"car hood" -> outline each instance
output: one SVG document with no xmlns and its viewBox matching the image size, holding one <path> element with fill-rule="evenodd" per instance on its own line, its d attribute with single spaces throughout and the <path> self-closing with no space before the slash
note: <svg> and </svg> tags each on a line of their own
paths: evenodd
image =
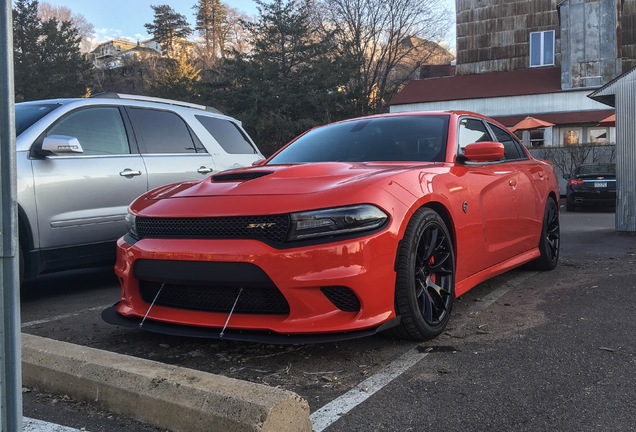
<svg viewBox="0 0 636 432">
<path fill-rule="evenodd" d="M 149 192 L 146 197 L 153 200 L 171 198 L 202 197 L 208 196 L 293 195 L 311 194 L 349 186 L 358 188 L 414 168 L 414 164 L 402 163 L 398 164 L 376 163 L 335 163 L 317 163 L 293 165 L 264 166 L 226 171 L 219 173 L 199 182 L 189 182 L 166 186 Z M 417 168 L 425 170 L 428 165 L 434 167 L 433 163 L 418 163 Z"/>
</svg>

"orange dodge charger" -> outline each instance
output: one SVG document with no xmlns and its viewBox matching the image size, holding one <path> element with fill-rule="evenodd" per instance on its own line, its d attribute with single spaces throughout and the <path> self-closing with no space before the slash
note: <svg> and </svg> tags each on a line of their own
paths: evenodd
<svg viewBox="0 0 636 432">
<path fill-rule="evenodd" d="M 523 146 L 503 125 L 476 113 L 454 111 L 387 114 L 347 120 L 311 129 L 256 166 L 215 173 L 205 180 L 168 185 L 142 195 L 129 206 L 129 232 L 118 241 L 116 271 L 122 286 L 121 299 L 101 314 L 108 323 L 170 334 L 279 343 L 320 342 L 358 337 L 384 331 L 405 339 L 424 340 L 438 336 L 448 323 L 454 299 L 484 280 L 527 263 L 540 270 L 551 270 L 557 265 L 559 254 L 559 190 L 556 176 L 550 163 L 534 159 Z"/>
</svg>

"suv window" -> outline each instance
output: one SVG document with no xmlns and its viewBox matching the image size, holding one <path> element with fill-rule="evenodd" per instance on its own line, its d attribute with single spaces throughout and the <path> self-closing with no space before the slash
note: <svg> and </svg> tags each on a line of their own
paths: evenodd
<svg viewBox="0 0 636 432">
<path fill-rule="evenodd" d="M 65 116 L 55 124 L 47 131 L 46 135 L 65 135 L 77 138 L 83 149 L 83 155 L 103 155 L 130 154 L 130 149 L 124 125 L 119 109 L 115 107 L 97 107 L 75 111 Z"/>
<path fill-rule="evenodd" d="M 227 153 L 234 154 L 255 154 L 255 150 L 247 138 L 233 122 L 223 119 L 212 117 L 196 115 L 196 118 L 215 139 Z"/>
<path fill-rule="evenodd" d="M 511 160 L 526 159 L 525 153 L 520 147 L 519 149 L 520 144 L 509 133 L 497 126 L 489 122 L 489 126 L 490 126 L 496 138 L 496 141 L 501 142 L 504 146 L 504 158 L 507 160 Z"/>
<path fill-rule="evenodd" d="M 182 118 L 173 112 L 138 108 L 129 108 L 128 111 L 134 127 L 137 138 L 143 145 L 146 154 L 189 153 L 207 153 L 206 149 L 200 145 L 196 146 L 188 127 Z"/>
</svg>

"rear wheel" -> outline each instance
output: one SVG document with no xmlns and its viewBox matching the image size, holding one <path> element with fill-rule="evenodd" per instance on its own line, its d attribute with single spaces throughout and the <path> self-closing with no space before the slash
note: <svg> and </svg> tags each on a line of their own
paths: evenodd
<svg viewBox="0 0 636 432">
<path fill-rule="evenodd" d="M 540 270 L 551 270 L 555 268 L 558 262 L 560 247 L 560 234 L 559 211 L 557 204 L 553 198 L 549 197 L 546 203 L 542 228 L 541 237 L 539 244 L 540 257 L 531 263 L 533 268 Z"/>
<path fill-rule="evenodd" d="M 449 319 L 454 299 L 455 259 L 452 240 L 444 221 L 438 213 L 429 208 L 422 208 L 417 211 L 409 223 L 402 243 L 398 252 L 395 297 L 396 314 L 401 316 L 401 324 L 392 329 L 392 334 L 400 338 L 418 340 L 432 339 L 443 332 Z"/>
</svg>

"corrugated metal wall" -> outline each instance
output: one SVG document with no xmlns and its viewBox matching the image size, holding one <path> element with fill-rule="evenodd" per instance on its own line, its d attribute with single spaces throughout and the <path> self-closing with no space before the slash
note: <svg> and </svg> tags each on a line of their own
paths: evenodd
<svg viewBox="0 0 636 432">
<path fill-rule="evenodd" d="M 623 231 L 636 232 L 636 73 L 626 74 L 622 79 L 618 79 L 615 84 L 617 151 L 617 196 L 616 219 L 616 231 Z"/>
</svg>

